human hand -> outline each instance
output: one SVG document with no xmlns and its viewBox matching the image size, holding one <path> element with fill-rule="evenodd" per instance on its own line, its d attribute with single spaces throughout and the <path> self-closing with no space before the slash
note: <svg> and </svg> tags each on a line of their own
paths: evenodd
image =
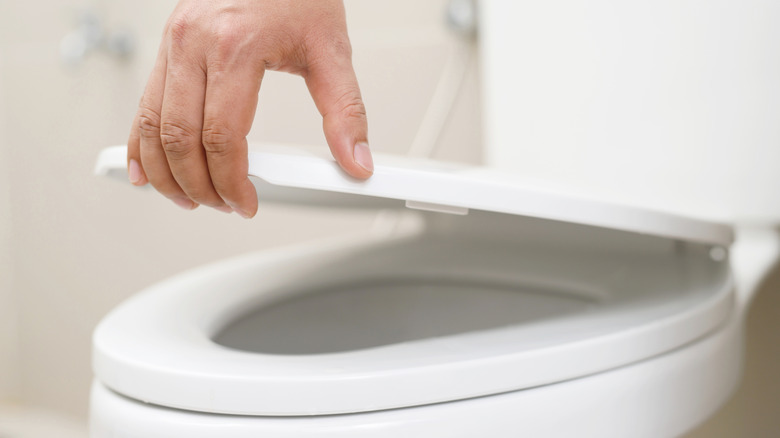
<svg viewBox="0 0 780 438">
<path fill-rule="evenodd" d="M 325 137 L 335 159 L 348 174 L 359 179 L 369 178 L 374 170 L 367 142 L 367 120 L 364 106 L 353 68 L 342 0 L 181 0 L 167 23 L 155 66 L 146 86 L 128 141 L 128 171 L 131 182 L 136 185 L 150 183 L 161 193 L 185 209 L 192 209 L 201 204 L 229 213 L 233 211 L 246 218 L 254 216 L 257 210 L 257 196 L 248 176 L 247 137 L 254 118 L 260 86 L 265 70 L 284 71 L 302 76 L 322 117 Z"/>
</svg>

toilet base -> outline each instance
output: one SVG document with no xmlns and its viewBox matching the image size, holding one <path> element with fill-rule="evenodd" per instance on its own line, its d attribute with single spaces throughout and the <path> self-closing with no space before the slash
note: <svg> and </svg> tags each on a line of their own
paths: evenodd
<svg viewBox="0 0 780 438">
<path fill-rule="evenodd" d="M 117 395 L 98 382 L 93 385 L 91 404 L 91 438 L 164 438 L 186 436 L 192 438 L 254 438 L 258 436 L 272 436 L 276 438 L 335 437 L 345 438 L 424 437 L 438 436 L 457 437 L 489 436 L 494 437 L 611 437 L 658 438 L 678 436 L 693 428 L 715 412 L 727 399 L 738 383 L 741 371 L 743 330 L 741 318 L 733 315 L 724 326 L 706 337 L 684 347 L 642 362 L 586 377 L 530 389 L 471 399 L 425 406 L 355 414 L 302 417 L 252 417 L 197 413 L 149 405 Z"/>
</svg>

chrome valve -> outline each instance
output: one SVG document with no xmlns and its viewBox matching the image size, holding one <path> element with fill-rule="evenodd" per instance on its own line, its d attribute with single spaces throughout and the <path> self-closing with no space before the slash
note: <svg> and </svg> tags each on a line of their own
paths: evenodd
<svg viewBox="0 0 780 438">
<path fill-rule="evenodd" d="M 135 41 L 132 33 L 126 30 L 107 31 L 104 27 L 101 19 L 94 11 L 88 10 L 79 15 L 76 29 L 65 36 L 60 43 L 60 54 L 64 63 L 72 66 L 80 64 L 87 56 L 94 52 L 103 52 L 120 59 L 127 58 L 132 54 L 135 48 Z"/>
</svg>

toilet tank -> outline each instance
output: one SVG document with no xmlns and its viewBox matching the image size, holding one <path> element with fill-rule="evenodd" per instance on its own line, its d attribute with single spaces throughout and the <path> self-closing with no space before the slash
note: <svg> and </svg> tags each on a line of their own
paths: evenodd
<svg viewBox="0 0 780 438">
<path fill-rule="evenodd" d="M 485 0 L 479 1 L 481 70 L 484 95 L 485 160 L 488 165 L 586 190 L 595 196 L 711 220 L 745 222 L 780 222 L 780 2 L 768 0 L 561 0 L 527 1 Z"/>
</svg>

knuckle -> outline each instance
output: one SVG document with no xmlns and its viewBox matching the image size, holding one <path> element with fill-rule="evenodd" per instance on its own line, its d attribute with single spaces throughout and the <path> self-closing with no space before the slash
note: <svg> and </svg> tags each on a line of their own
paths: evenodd
<svg viewBox="0 0 780 438">
<path fill-rule="evenodd" d="M 188 37 L 192 28 L 192 24 L 189 18 L 184 14 L 180 14 L 170 18 L 167 28 L 167 32 L 174 43 L 179 44 L 185 41 Z"/>
<path fill-rule="evenodd" d="M 234 60 L 241 50 L 242 40 L 247 33 L 238 25 L 233 22 L 227 22 L 223 21 L 214 26 L 211 37 L 213 54 L 216 62 L 221 63 L 229 63 Z"/>
<path fill-rule="evenodd" d="M 238 26 L 231 24 L 218 24 L 213 31 L 214 35 L 213 36 L 219 48 L 231 49 L 236 46 L 240 37 L 245 33 L 241 31 Z"/>
<path fill-rule="evenodd" d="M 169 158 L 175 160 L 184 159 L 190 156 L 197 146 L 197 137 L 193 132 L 192 128 L 188 127 L 186 123 L 175 121 L 166 121 L 161 124 L 160 133 L 160 137 L 161 143 L 166 154 Z"/>
<path fill-rule="evenodd" d="M 337 100 L 337 107 L 341 115 L 348 118 L 352 118 L 365 119 L 367 115 L 365 105 L 359 92 L 355 90 L 351 90 L 346 92 L 340 97 Z"/>
<path fill-rule="evenodd" d="M 316 33 L 307 41 L 307 45 L 311 53 L 315 58 L 319 57 L 331 61 L 334 59 L 339 60 L 351 60 L 352 56 L 352 47 L 349 39 L 346 34 L 327 32 L 329 33 Z"/>
<path fill-rule="evenodd" d="M 223 156 L 229 154 L 234 140 L 234 134 L 228 127 L 223 124 L 217 123 L 212 123 L 204 127 L 202 134 L 202 142 L 206 153 L 215 156 Z"/>
<path fill-rule="evenodd" d="M 141 107 L 139 111 L 137 123 L 140 135 L 145 138 L 158 136 L 160 131 L 160 115 L 155 111 L 147 107 Z"/>
<path fill-rule="evenodd" d="M 339 36 L 331 39 L 328 45 L 328 49 L 330 56 L 345 59 L 352 59 L 352 47 L 350 41 L 347 37 L 343 36 Z"/>
</svg>

